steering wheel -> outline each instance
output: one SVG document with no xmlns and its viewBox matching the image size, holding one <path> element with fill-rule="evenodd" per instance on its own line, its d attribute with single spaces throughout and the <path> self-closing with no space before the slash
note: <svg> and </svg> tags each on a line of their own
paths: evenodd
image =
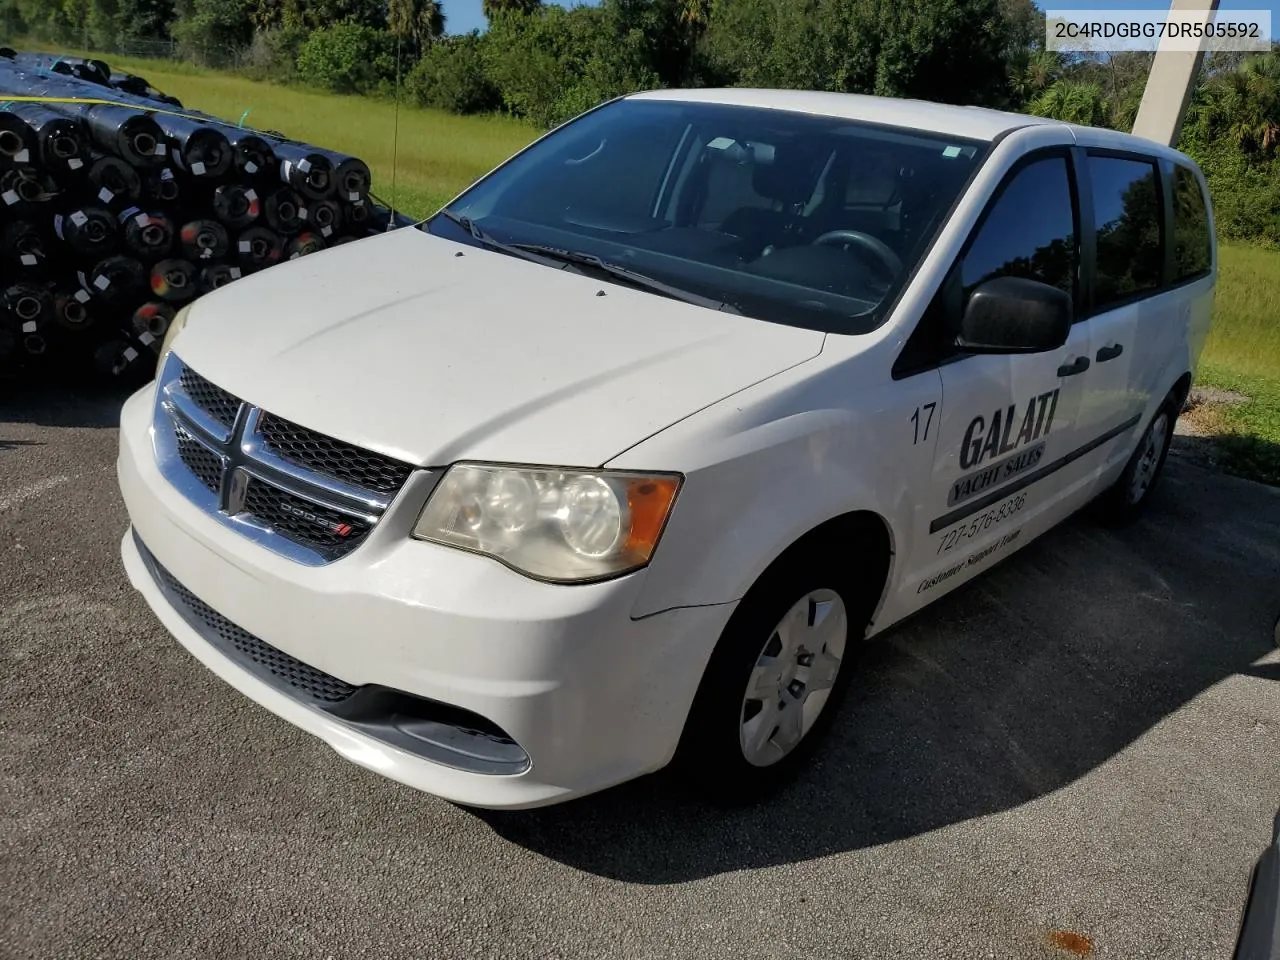
<svg viewBox="0 0 1280 960">
<path fill-rule="evenodd" d="M 822 234 L 813 241 L 812 245 L 826 245 L 853 246 L 871 254 L 882 263 L 893 277 L 902 271 L 902 261 L 889 246 L 873 235 L 852 229 L 837 229 Z"/>
</svg>

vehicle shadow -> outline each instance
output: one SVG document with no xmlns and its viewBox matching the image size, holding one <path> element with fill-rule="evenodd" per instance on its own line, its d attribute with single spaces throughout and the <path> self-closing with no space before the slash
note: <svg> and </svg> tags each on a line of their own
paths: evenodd
<svg viewBox="0 0 1280 960">
<path fill-rule="evenodd" d="M 1180 434 L 1174 436 L 1171 453 L 1185 458 L 1198 465 L 1240 476 L 1257 479 L 1280 486 L 1280 444 L 1256 436 L 1229 433 L 1211 436 Z"/>
<path fill-rule="evenodd" d="M 26 423 L 44 426 L 101 428 L 118 426 L 121 407 L 128 396 L 146 382 L 146 378 L 137 377 L 96 383 L 77 380 L 65 374 L 57 378 L 38 380 L 29 376 L 0 379 L 0 423 Z"/>
<path fill-rule="evenodd" d="M 1280 491 L 1222 476 L 1175 458 L 1144 521 L 1119 533 L 1102 528 L 1085 512 L 1021 551 L 1009 561 L 868 646 L 850 695 L 824 749 L 799 780 L 764 803 L 737 809 L 711 809 L 685 795 L 675 773 L 660 774 L 560 807 L 521 813 L 477 813 L 500 835 L 537 853 L 594 874 L 645 884 L 675 883 L 724 872 L 805 860 L 884 843 L 1018 806 L 1066 785 L 1103 763 L 1210 686 L 1240 671 L 1280 679 L 1273 664 L 1251 665 L 1273 648 L 1272 633 L 1280 597 Z"/>
</svg>

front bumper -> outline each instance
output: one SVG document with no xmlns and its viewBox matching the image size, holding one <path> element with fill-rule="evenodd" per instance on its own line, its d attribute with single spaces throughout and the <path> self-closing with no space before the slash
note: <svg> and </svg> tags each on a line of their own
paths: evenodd
<svg viewBox="0 0 1280 960">
<path fill-rule="evenodd" d="M 411 480 L 359 550 L 325 567 L 308 567 L 275 555 L 221 524 L 185 499 L 157 470 L 151 441 L 152 387 L 132 396 L 122 411 L 119 480 L 132 525 L 121 545 L 126 572 L 167 629 L 197 658 L 234 687 L 282 717 L 320 737 L 347 759 L 399 781 L 460 803 L 498 809 L 546 805 L 607 787 L 665 766 L 673 754 L 703 669 L 733 605 L 683 608 L 633 621 L 630 615 L 644 572 L 605 583 L 576 586 L 549 585 L 524 578 L 493 560 L 408 538 L 427 489 Z M 522 773 L 478 773 L 433 761 L 289 695 L 204 638 L 170 600 L 156 575 L 156 565 L 229 622 L 308 666 L 354 686 L 378 685 L 474 713 L 502 729 L 528 756 Z M 134 533 L 155 561 L 149 565 L 136 544 Z"/>
</svg>

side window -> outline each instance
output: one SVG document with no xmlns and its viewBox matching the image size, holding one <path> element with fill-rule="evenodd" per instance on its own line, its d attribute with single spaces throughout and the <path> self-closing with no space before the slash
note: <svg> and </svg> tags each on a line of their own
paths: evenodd
<svg viewBox="0 0 1280 960">
<path fill-rule="evenodd" d="M 1174 167 L 1173 184 L 1173 215 L 1174 281 L 1190 279 L 1207 272 L 1211 265 L 1211 243 L 1208 212 L 1200 185 L 1194 173 L 1188 168 L 1179 165 Z"/>
<path fill-rule="evenodd" d="M 978 284 L 998 276 L 1016 276 L 1051 284 L 1074 298 L 1079 259 L 1079 234 L 1068 159 L 1063 155 L 1049 155 L 1031 161 L 1008 177 L 971 238 L 965 253 L 931 302 L 894 366 L 894 377 L 906 376 L 946 361 L 957 354 L 950 320 Z"/>
<path fill-rule="evenodd" d="M 961 264 L 961 280 L 965 299 L 980 282 L 996 277 L 1009 275 L 1041 281 L 1073 294 L 1078 262 L 1077 235 L 1068 162 L 1062 155 L 1035 160 L 1021 169 L 1007 183 L 983 221 Z"/>
<path fill-rule="evenodd" d="M 1163 260 L 1162 201 L 1154 162 L 1125 158 L 1089 155 L 1088 160 L 1096 234 L 1095 308 L 1103 308 L 1110 304 L 1160 287 Z"/>
</svg>

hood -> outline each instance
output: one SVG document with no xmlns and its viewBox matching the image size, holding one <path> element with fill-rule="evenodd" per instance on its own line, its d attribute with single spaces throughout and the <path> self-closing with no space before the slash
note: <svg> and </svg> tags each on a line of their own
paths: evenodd
<svg viewBox="0 0 1280 960">
<path fill-rule="evenodd" d="M 201 375 L 253 404 L 310 428 L 418 465 L 436 467 L 461 458 L 593 467 L 699 409 L 820 353 L 823 334 L 724 313 L 428 235 L 408 227 L 293 261 L 216 290 L 196 303 L 174 350 Z"/>
</svg>

